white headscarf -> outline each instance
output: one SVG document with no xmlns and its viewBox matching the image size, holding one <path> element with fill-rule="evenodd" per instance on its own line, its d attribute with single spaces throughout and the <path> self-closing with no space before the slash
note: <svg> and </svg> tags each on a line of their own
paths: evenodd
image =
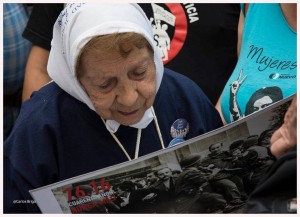
<svg viewBox="0 0 300 217">
<path fill-rule="evenodd" d="M 158 50 L 153 39 L 152 28 L 150 23 L 147 17 L 141 8 L 136 4 L 114 3 L 75 3 L 71 4 L 67 4 L 65 8 L 59 16 L 54 26 L 52 44 L 47 69 L 50 76 L 61 88 L 74 97 L 85 104 L 91 109 L 95 111 L 93 104 L 77 79 L 75 72 L 76 62 L 80 51 L 89 40 L 94 37 L 100 35 L 105 35 L 114 33 L 133 32 L 143 35 L 151 45 L 154 51 L 154 60 L 156 68 L 156 93 L 159 88 L 163 74 L 163 64 Z M 130 126 L 136 128 L 145 128 L 153 119 L 153 114 L 149 108 L 139 122 Z M 106 120 L 106 128 L 111 132 L 116 132 L 121 124 L 114 120 Z"/>
</svg>

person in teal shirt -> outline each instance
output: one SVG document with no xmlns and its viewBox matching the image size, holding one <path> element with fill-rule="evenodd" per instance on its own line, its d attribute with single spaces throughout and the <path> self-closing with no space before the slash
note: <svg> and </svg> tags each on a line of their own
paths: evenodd
<svg viewBox="0 0 300 217">
<path fill-rule="evenodd" d="M 240 37 L 241 44 L 239 52 L 239 60 L 231 76 L 226 85 L 216 106 L 222 117 L 224 123 L 229 123 L 240 119 L 273 103 L 296 93 L 297 89 L 296 85 L 297 79 L 297 35 L 296 28 L 297 24 L 296 19 L 296 4 L 290 4 L 268 3 L 266 4 L 259 3 L 255 4 L 241 4 L 242 10 L 240 24 L 245 16 L 243 29 L 242 38 Z"/>
</svg>

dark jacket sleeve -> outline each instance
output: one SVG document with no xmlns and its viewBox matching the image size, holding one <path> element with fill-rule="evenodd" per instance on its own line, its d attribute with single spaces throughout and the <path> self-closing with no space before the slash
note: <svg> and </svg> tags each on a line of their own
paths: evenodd
<svg viewBox="0 0 300 217">
<path fill-rule="evenodd" d="M 54 145 L 56 138 L 53 132 L 54 127 L 47 123 L 42 114 L 33 114 L 25 107 L 21 112 L 12 132 L 4 143 L 4 209 L 4 213 L 36 213 L 40 211 L 30 194 L 29 191 L 38 187 L 47 185 L 53 182 L 57 181 L 58 171 L 56 149 Z M 36 106 L 43 106 L 41 101 L 40 103 L 34 104 Z M 36 121 L 39 117 L 40 121 Z"/>
</svg>

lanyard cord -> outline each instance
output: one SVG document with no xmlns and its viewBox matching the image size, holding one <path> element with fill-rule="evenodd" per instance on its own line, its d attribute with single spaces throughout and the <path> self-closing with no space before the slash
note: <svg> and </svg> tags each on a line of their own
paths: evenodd
<svg viewBox="0 0 300 217">
<path fill-rule="evenodd" d="M 151 110 L 154 117 L 155 127 L 156 125 L 156 130 L 158 134 L 160 141 L 162 149 L 165 149 L 164 143 L 162 137 L 160 129 L 156 115 L 155 111 L 154 110 L 153 106 L 151 106 Z"/>
<path fill-rule="evenodd" d="M 153 114 L 154 118 L 155 126 L 156 126 L 156 130 L 158 134 L 162 148 L 163 149 L 165 149 L 164 143 L 162 137 L 158 122 L 155 112 L 153 107 L 151 105 L 151 110 Z M 113 137 L 116 142 L 128 159 L 130 161 L 132 160 L 128 153 L 125 149 L 121 142 L 119 140 L 114 133 L 110 132 L 111 136 Z M 138 158 L 140 143 L 141 135 L 141 131 L 142 131 L 139 127 L 137 134 L 136 146 L 135 150 L 135 154 L 134 159 L 136 159 Z M 103 118 L 101 117 L 102 120 L 105 125 L 105 122 Z"/>
</svg>

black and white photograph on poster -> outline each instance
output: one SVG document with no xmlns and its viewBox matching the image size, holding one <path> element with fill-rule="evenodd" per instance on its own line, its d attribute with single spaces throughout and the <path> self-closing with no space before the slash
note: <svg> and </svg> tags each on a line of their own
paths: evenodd
<svg viewBox="0 0 300 217">
<path fill-rule="evenodd" d="M 283 120 L 285 112 L 290 103 L 289 101 L 281 105 L 262 111 L 215 131 L 182 143 L 166 150 L 123 165 L 113 167 L 105 172 L 98 171 L 97 174 L 85 176 L 49 187 L 59 205 L 61 213 L 188 213 L 242 213 L 248 196 L 258 184 L 260 180 L 275 160 L 268 150 L 271 133 L 280 126 Z"/>
</svg>

